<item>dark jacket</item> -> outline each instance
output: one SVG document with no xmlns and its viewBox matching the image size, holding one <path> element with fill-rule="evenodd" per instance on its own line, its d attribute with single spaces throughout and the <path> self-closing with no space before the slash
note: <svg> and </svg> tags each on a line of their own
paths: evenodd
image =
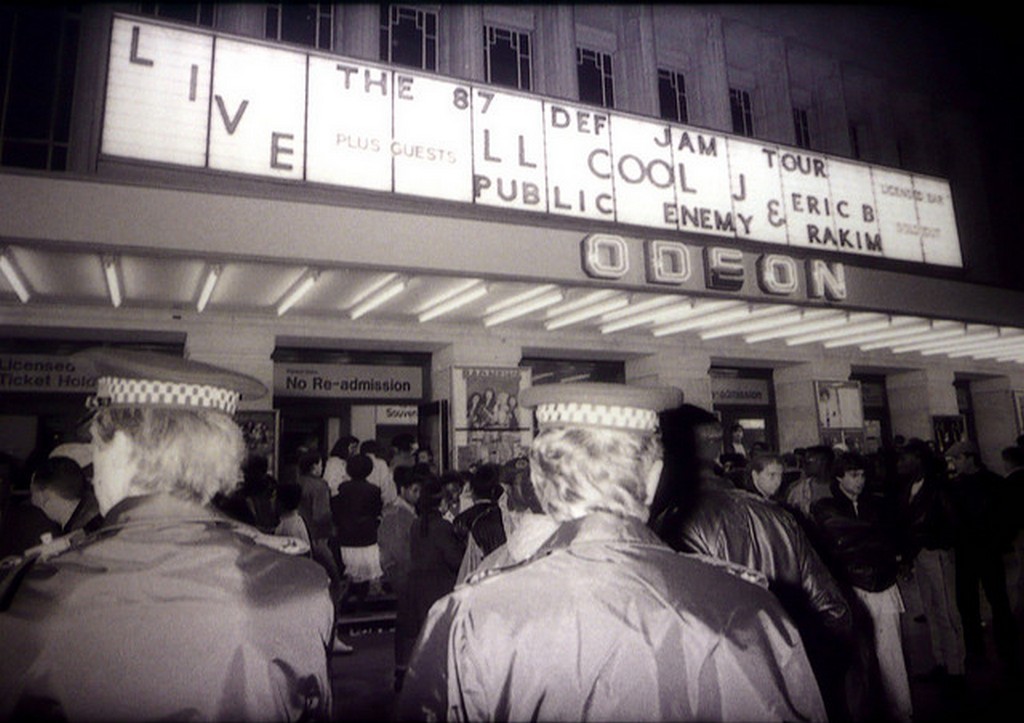
<svg viewBox="0 0 1024 723">
<path fill-rule="evenodd" d="M 999 555 L 1008 550 L 1014 536 L 1005 481 L 1001 476 L 985 467 L 973 473 L 953 477 L 949 482 L 950 497 L 956 518 L 956 547 L 959 554 Z"/>
<path fill-rule="evenodd" d="M 486 556 L 506 542 L 506 536 L 500 508 L 495 502 L 487 501 L 476 502 L 476 503 L 455 517 L 453 523 L 456 532 L 462 540 L 467 540 L 470 535 Z"/>
<path fill-rule="evenodd" d="M 338 492 L 329 502 L 333 517 L 337 542 L 341 547 L 363 547 L 376 544 L 379 524 L 382 511 L 381 489 L 364 479 L 344 481 L 339 487 Z"/>
<path fill-rule="evenodd" d="M 528 561 L 476 577 L 433 606 L 410 662 L 398 706 L 398 719 L 519 720 L 823 720 L 825 711 L 799 635 L 777 601 L 766 589 L 748 580 L 757 574 L 727 563 L 672 551 L 638 520 L 598 512 L 563 524 Z"/>
<path fill-rule="evenodd" d="M 778 504 L 747 491 L 704 483 L 698 491 L 696 506 L 684 517 L 677 517 L 670 512 L 660 521 L 657 532 L 675 550 L 698 553 L 750 567 L 764 574 L 772 590 L 797 625 L 805 639 L 814 638 L 825 632 L 834 640 L 845 640 L 852 631 L 852 620 L 850 608 L 836 581 L 813 547 L 803 530 L 792 514 Z"/>
<path fill-rule="evenodd" d="M 926 476 L 919 491 L 911 498 L 911 485 L 907 485 L 901 492 L 896 505 L 897 526 L 896 530 L 899 540 L 899 552 L 902 560 L 908 563 L 913 561 L 922 549 L 935 550 L 941 549 L 947 550 L 952 548 L 955 540 L 954 514 L 943 479 Z"/>
<path fill-rule="evenodd" d="M 839 488 L 837 480 L 831 484 L 832 496 L 817 501 L 812 507 L 812 514 L 820 532 L 821 541 L 827 546 L 827 556 L 833 572 L 854 587 L 871 592 L 878 592 L 887 589 L 896 583 L 898 567 L 896 544 L 886 518 L 884 504 L 880 499 L 866 493 L 859 497 L 856 512 L 853 503 Z"/>
<path fill-rule="evenodd" d="M 193 718 L 207 720 L 293 720 L 303 716 L 326 719 L 331 709 L 331 690 L 325 648 L 333 637 L 333 611 L 326 574 L 315 562 L 279 552 L 290 545 L 290 539 L 269 537 L 202 506 L 160 494 L 123 500 L 110 510 L 102 527 L 50 559 L 41 558 L 26 572 L 9 609 L 0 614 L 0 636 L 6 653 L 0 657 L 0 720 L 145 720 Z"/>
</svg>

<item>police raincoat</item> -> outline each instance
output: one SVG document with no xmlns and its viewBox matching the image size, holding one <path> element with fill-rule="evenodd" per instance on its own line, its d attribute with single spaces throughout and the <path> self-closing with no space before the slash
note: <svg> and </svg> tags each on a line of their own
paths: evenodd
<svg viewBox="0 0 1024 723">
<path fill-rule="evenodd" d="M 498 720 L 823 720 L 826 712 L 797 631 L 757 574 L 741 567 L 672 551 L 638 520 L 596 513 L 563 524 L 528 561 L 510 567 L 482 572 L 433 606 L 413 653 L 399 703 L 400 719 Z"/>
<path fill-rule="evenodd" d="M 264 538 L 255 530 L 225 518 L 210 509 L 161 494 L 127 499 L 111 509 L 102 528 L 52 559 L 39 559 L 28 568 L 0 617 L 0 719 L 134 720 L 153 719 L 247 720 L 325 718 L 331 713 L 326 647 L 332 638 L 333 609 L 324 572 L 315 562 L 270 548 L 294 544 L 289 538 Z"/>
</svg>

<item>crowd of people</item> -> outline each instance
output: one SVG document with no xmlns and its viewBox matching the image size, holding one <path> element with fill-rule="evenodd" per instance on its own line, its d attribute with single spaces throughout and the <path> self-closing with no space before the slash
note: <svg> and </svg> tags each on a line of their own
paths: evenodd
<svg viewBox="0 0 1024 723">
<path fill-rule="evenodd" d="M 927 674 L 953 696 L 965 688 L 965 675 L 987 656 L 979 587 L 990 608 L 997 663 L 1008 685 L 1020 684 L 1020 641 L 1014 611 L 1021 603 L 1021 496 L 1024 492 L 1024 439 L 1002 451 L 1006 475 L 986 469 L 974 444 L 962 440 L 942 452 L 915 438 L 872 455 L 821 445 L 781 455 L 762 444 L 745 445 L 742 428 L 724 427 L 711 411 L 683 403 L 677 389 L 600 384 L 539 385 L 522 393 L 520 404 L 536 412 L 538 433 L 527 457 L 440 474 L 432 454 L 408 434 L 383 443 L 343 435 L 325 456 L 312 439 L 289 454 L 275 479 L 265 457 L 249 456 L 230 416 L 238 399 L 266 391 L 253 379 L 186 360 L 104 350 L 86 356 L 100 378 L 90 444 L 60 445 L 36 464 L 26 499 L 4 507 L 0 521 L 0 634 L 8 651 L 0 665 L 0 719 L 43 716 L 70 719 L 193 717 L 208 719 L 325 718 L 331 716 L 330 654 L 359 654 L 339 633 L 338 620 L 378 598 L 394 599 L 394 685 L 400 719 L 911 720 L 914 715 L 901 631 L 908 592 L 920 598 L 936 668 Z M 154 397 L 151 389 L 184 384 L 187 393 Z"/>
</svg>

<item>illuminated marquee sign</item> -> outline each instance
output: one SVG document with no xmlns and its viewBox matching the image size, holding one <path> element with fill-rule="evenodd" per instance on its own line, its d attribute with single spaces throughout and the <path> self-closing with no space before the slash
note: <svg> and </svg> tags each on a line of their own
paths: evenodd
<svg viewBox="0 0 1024 723">
<path fill-rule="evenodd" d="M 949 184 L 941 180 L 698 129 L 335 56 L 306 52 L 119 16 L 113 26 L 102 142 L 102 154 L 194 167 L 618 223 L 825 252 L 960 267 L 962 262 Z"/>
</svg>

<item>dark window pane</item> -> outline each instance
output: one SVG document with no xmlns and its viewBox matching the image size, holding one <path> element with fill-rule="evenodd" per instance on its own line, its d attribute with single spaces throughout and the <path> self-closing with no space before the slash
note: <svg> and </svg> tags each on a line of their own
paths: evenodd
<svg viewBox="0 0 1024 723">
<path fill-rule="evenodd" d="M 3 144 L 3 152 L 0 158 L 0 165 L 33 169 L 47 169 L 47 146 L 42 143 L 16 142 L 8 141 Z"/>
<path fill-rule="evenodd" d="M 67 147 L 62 145 L 55 145 L 52 149 L 51 155 L 50 170 L 57 171 L 62 171 L 67 170 Z"/>
<path fill-rule="evenodd" d="M 30 11 L 18 13 L 14 51 L 4 130 L 6 136 L 43 140 L 49 137 L 53 96 L 57 77 L 60 25 L 60 15 Z"/>
<path fill-rule="evenodd" d="M 62 52 L 59 86 L 56 101 L 56 115 L 54 124 L 53 135 L 54 140 L 60 142 L 68 142 L 70 133 L 70 122 L 79 33 L 79 22 L 77 18 L 69 18 L 65 23 L 65 34 Z"/>
<path fill-rule="evenodd" d="M 399 65 L 436 71 L 437 54 L 436 37 L 437 20 L 436 13 L 420 10 L 418 8 L 392 5 L 382 7 L 381 44 L 381 59 Z"/>
<path fill-rule="evenodd" d="M 195 3 L 163 3 L 158 5 L 158 16 L 170 20 L 191 23 L 196 23 L 198 19 L 199 4 Z"/>
<path fill-rule="evenodd" d="M 317 17 L 315 5 L 297 4 L 281 4 L 281 35 L 280 40 L 314 47 L 316 42 L 316 31 Z"/>
<path fill-rule="evenodd" d="M 272 4 L 267 7 L 265 22 L 265 37 L 271 39 L 278 39 L 278 30 L 280 15 L 279 6 L 276 4 Z"/>
<path fill-rule="evenodd" d="M 487 27 L 485 38 L 485 62 L 486 80 L 493 84 L 522 89 L 530 89 L 530 60 L 528 52 L 528 34 L 499 28 Z"/>
<path fill-rule="evenodd" d="M 611 72 L 611 60 L 610 55 L 582 48 L 577 48 L 577 64 L 580 100 L 587 103 L 609 107 L 613 106 L 613 94 Z"/>
</svg>

